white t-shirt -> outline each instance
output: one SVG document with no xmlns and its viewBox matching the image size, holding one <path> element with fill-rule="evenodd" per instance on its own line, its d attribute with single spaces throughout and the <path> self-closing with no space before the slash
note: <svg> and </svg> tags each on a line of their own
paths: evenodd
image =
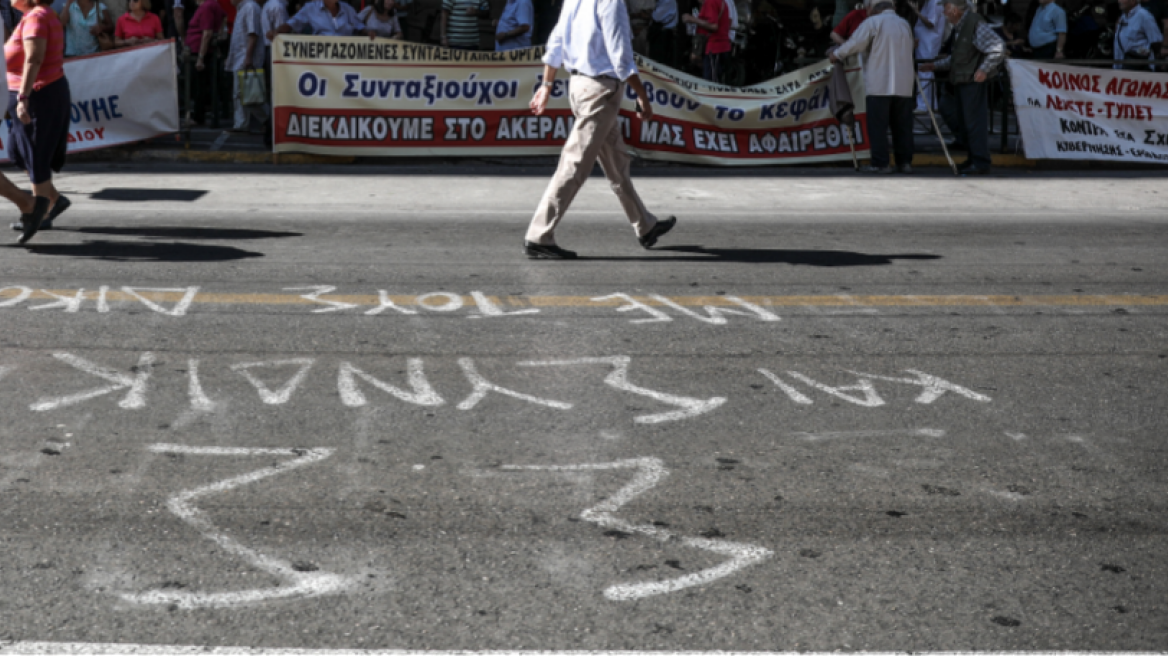
<svg viewBox="0 0 1168 656">
<path fill-rule="evenodd" d="M 373 6 L 369 5 L 358 13 L 358 17 L 364 22 L 367 28 L 376 32 L 379 36 L 388 37 L 402 32 L 399 20 L 396 14 L 392 16 L 386 21 L 382 21 L 375 12 Z"/>
</svg>

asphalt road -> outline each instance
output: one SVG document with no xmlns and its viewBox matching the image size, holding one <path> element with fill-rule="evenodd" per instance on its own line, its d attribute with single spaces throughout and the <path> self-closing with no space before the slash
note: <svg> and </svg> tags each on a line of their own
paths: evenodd
<svg viewBox="0 0 1168 656">
<path fill-rule="evenodd" d="M 45 642 L 209 646 L 332 649 L 757 650 L 1164 650 L 1168 645 L 1168 509 L 1165 385 L 1168 378 L 1168 194 L 1161 174 L 1012 174 L 974 180 L 930 175 L 859 179 L 832 170 L 736 172 L 667 168 L 639 169 L 636 181 L 651 210 L 679 216 L 679 226 L 652 251 L 640 250 L 602 178 L 591 179 L 557 236 L 582 256 L 575 262 L 528 261 L 520 252 L 524 227 L 551 171 L 498 165 L 371 169 L 214 169 L 91 165 L 59 179 L 75 207 L 28 248 L 0 248 L 0 642 L 0 654 Z"/>
</svg>

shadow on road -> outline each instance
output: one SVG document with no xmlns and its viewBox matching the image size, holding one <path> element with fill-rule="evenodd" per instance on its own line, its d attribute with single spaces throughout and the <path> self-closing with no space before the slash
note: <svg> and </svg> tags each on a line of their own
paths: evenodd
<svg viewBox="0 0 1168 656">
<path fill-rule="evenodd" d="M 80 244 L 28 244 L 24 247 L 33 254 L 63 256 L 130 262 L 214 262 L 263 257 L 264 254 L 225 246 L 194 244 L 177 242 L 171 243 L 149 243 L 110 241 L 87 241 Z"/>
<path fill-rule="evenodd" d="M 301 237 L 304 233 L 245 229 L 199 228 L 195 227 L 82 227 L 80 228 L 55 228 L 53 232 L 72 232 L 88 234 L 98 234 L 124 236 L 133 236 L 156 239 L 232 240 L 245 240 L 292 237 Z"/>
<path fill-rule="evenodd" d="M 938 260 L 941 256 L 929 254 L 870 254 L 846 251 L 814 250 L 709 248 L 698 246 L 681 245 L 653 249 L 658 253 L 672 253 L 677 255 L 666 255 L 631 257 L 619 256 L 580 257 L 581 260 L 612 261 L 652 261 L 785 264 L 824 267 L 876 266 L 893 264 L 897 260 Z"/>
<path fill-rule="evenodd" d="M 89 195 L 94 200 L 133 202 L 160 201 L 189 202 L 196 201 L 208 192 L 204 190 L 131 188 L 107 188 Z"/>
</svg>

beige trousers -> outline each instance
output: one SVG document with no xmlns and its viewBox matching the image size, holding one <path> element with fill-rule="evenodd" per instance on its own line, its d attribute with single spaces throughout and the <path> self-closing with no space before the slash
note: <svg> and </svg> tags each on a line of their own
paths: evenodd
<svg viewBox="0 0 1168 656">
<path fill-rule="evenodd" d="M 611 79 L 575 75 L 570 78 L 569 93 L 571 107 L 576 120 L 563 149 L 557 169 L 537 209 L 526 234 L 526 241 L 544 245 L 555 245 L 554 232 L 580 188 L 591 174 L 594 163 L 598 162 L 639 238 L 656 226 L 657 218 L 647 210 L 634 189 L 630 176 L 630 157 L 621 138 L 618 113 L 625 84 Z"/>
</svg>

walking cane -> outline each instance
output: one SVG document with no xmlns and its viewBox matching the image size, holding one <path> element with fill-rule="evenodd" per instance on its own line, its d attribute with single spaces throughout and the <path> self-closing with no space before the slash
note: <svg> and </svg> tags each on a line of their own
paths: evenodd
<svg viewBox="0 0 1168 656">
<path fill-rule="evenodd" d="M 925 98 L 926 107 L 936 134 L 937 135 L 946 158 L 955 176 L 959 176 L 958 170 L 949 152 L 943 136 L 942 135 L 932 107 L 932 100 L 929 98 Z M 914 66 L 914 73 L 918 87 L 922 92 L 924 88 L 919 77 L 919 72 L 916 71 Z"/>
<path fill-rule="evenodd" d="M 854 119 L 853 120 L 851 126 L 844 126 L 850 129 L 845 130 L 847 134 L 847 139 L 850 147 L 855 171 L 859 172 L 859 166 L 856 151 L 854 140 L 855 140 L 854 132 L 856 129 Z"/>
</svg>

